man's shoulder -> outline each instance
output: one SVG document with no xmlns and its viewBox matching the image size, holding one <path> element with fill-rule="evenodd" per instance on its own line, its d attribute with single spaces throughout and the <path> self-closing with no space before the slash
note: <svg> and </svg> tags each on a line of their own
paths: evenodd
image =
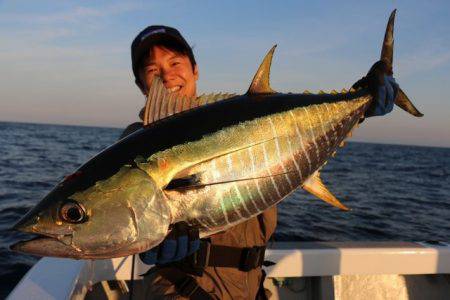
<svg viewBox="0 0 450 300">
<path fill-rule="evenodd" d="M 136 122 L 127 126 L 123 132 L 122 133 L 119 139 L 121 139 L 129 135 L 143 127 L 143 123 L 141 122 Z"/>
</svg>

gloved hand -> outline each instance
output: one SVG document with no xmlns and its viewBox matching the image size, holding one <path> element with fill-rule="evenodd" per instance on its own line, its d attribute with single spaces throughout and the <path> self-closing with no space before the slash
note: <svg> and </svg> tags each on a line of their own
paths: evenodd
<svg viewBox="0 0 450 300">
<path fill-rule="evenodd" d="M 384 115 L 392 111 L 399 87 L 392 75 L 388 75 L 388 72 L 386 64 L 382 61 L 378 61 L 372 66 L 367 75 L 354 84 L 352 88 L 357 88 L 361 87 L 369 89 L 374 97 L 372 104 L 366 112 L 364 117 L 379 116 Z"/>
<path fill-rule="evenodd" d="M 190 227 L 184 222 L 180 222 L 173 225 L 172 229 L 168 236 L 161 242 L 161 244 L 145 252 L 139 254 L 142 261 L 147 264 L 153 264 L 160 265 L 172 262 L 178 261 L 192 254 L 199 249 L 200 243 L 198 229 L 194 229 Z"/>
</svg>

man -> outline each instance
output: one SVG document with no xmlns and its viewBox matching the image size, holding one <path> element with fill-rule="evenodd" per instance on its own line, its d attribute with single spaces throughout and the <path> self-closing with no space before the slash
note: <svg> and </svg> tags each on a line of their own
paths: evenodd
<svg viewBox="0 0 450 300">
<path fill-rule="evenodd" d="M 199 299 L 207 297 L 214 299 L 256 299 L 259 290 L 262 277 L 261 265 L 263 261 L 265 246 L 276 226 L 277 210 L 274 206 L 259 216 L 249 220 L 226 231 L 213 235 L 208 239 L 198 243 L 198 232 L 194 232 L 183 224 L 177 224 L 172 228 L 172 232 L 160 246 L 140 255 L 144 262 L 151 264 L 155 263 L 159 266 L 151 270 L 145 277 L 145 285 L 148 290 L 146 294 L 148 299 L 155 299 L 169 297 Z M 198 67 L 190 46 L 176 29 L 164 26 L 150 26 L 142 31 L 134 40 L 131 47 L 133 72 L 136 79 L 136 83 L 146 97 L 154 76 L 159 76 L 168 90 L 180 96 L 197 97 L 196 84 L 199 77 Z M 129 126 L 125 131 L 123 136 L 128 134 L 140 127 L 141 123 L 136 123 Z M 235 261 L 220 261 L 222 257 L 233 257 Z M 198 250 L 195 254 L 180 262 L 181 259 Z M 210 258 L 207 262 L 206 255 Z"/>
<path fill-rule="evenodd" d="M 182 223 L 174 225 L 168 237 L 157 247 L 140 255 L 141 259 L 148 264 L 158 265 L 149 271 L 145 277 L 145 283 L 147 290 L 146 299 L 172 298 L 181 299 L 264 299 L 265 295 L 262 283 L 264 277 L 261 268 L 266 244 L 275 230 L 277 219 L 277 207 L 272 207 L 261 214 L 224 232 L 219 233 L 199 242 L 198 233 Z M 149 26 L 136 36 L 132 44 L 132 65 L 137 85 L 146 97 L 154 76 L 159 76 L 168 90 L 180 96 L 197 97 L 196 83 L 199 77 L 199 71 L 191 47 L 176 29 L 164 26 Z M 396 92 L 397 86 L 392 77 L 386 77 L 377 94 L 382 98 L 375 102 L 371 115 L 382 115 L 392 110 L 392 104 Z M 142 123 L 134 123 L 127 128 L 122 136 L 126 135 L 140 127 Z M 361 80 L 357 83 L 363 85 L 367 81 Z"/>
</svg>

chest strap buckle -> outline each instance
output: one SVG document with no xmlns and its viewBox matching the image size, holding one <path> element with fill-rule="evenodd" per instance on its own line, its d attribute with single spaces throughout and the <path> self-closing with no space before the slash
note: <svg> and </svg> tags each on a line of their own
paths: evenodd
<svg viewBox="0 0 450 300">
<path fill-rule="evenodd" d="M 264 260 L 265 251 L 265 247 L 260 247 L 254 246 L 256 247 L 246 248 L 242 248 L 241 260 L 240 261 L 239 266 L 239 270 L 246 272 L 261 266 Z"/>
</svg>

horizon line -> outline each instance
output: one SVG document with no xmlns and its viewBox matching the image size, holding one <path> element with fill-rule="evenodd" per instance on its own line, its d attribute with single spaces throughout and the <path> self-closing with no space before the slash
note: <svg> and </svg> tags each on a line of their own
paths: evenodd
<svg viewBox="0 0 450 300">
<path fill-rule="evenodd" d="M 125 129 L 125 127 L 119 127 L 100 125 L 96 125 L 74 124 L 68 124 L 37 122 L 15 121 L 0 120 L 0 123 L 26 124 L 31 125 L 45 125 L 56 126 L 79 127 L 94 128 L 117 129 Z M 405 146 L 420 147 L 429 148 L 433 148 L 450 149 L 450 146 L 423 145 L 411 144 L 389 143 L 375 142 L 356 140 L 345 140 L 345 142 L 352 143 L 372 144 L 377 145 L 382 145 Z"/>
</svg>

